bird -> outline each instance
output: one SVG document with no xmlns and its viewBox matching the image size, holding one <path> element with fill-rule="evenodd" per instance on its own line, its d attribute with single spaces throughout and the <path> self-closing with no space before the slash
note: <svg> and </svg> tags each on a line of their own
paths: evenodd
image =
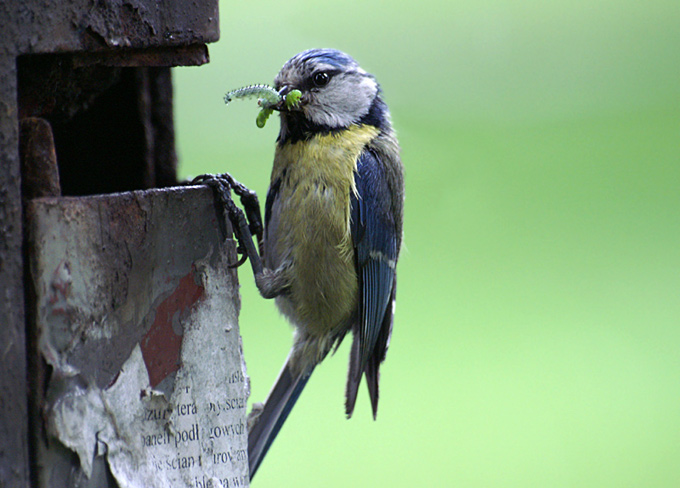
<svg viewBox="0 0 680 488">
<path fill-rule="evenodd" d="M 392 332 L 396 291 L 396 267 L 402 242 L 404 205 L 404 170 L 400 155 L 400 148 L 381 89 L 375 77 L 367 72 L 348 54 L 334 49 L 309 49 L 294 56 L 283 65 L 273 84 L 283 100 L 274 107 L 280 114 L 280 128 L 266 201 L 261 260 L 251 242 L 246 245 L 259 291 L 263 297 L 274 299 L 279 310 L 294 326 L 293 345 L 284 365 L 265 402 L 249 418 L 248 449 L 250 477 L 254 476 L 265 455 L 299 397 L 316 365 L 341 344 L 348 331 L 353 334 L 345 396 L 345 413 L 349 419 L 353 413 L 361 380 L 365 376 L 374 420 L 377 414 L 380 364 L 384 361 Z M 298 89 L 301 96 L 297 104 L 284 104 L 285 95 Z"/>
</svg>

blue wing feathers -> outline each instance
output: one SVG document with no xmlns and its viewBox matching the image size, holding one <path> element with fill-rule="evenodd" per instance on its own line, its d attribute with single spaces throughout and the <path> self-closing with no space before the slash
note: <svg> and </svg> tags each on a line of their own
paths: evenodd
<svg viewBox="0 0 680 488">
<path fill-rule="evenodd" d="M 282 178 L 278 178 L 277 180 L 272 183 L 267 193 L 265 205 L 265 226 L 269 226 L 268 225 L 271 219 L 272 209 L 274 201 L 279 191 L 282 182 Z"/>
<path fill-rule="evenodd" d="M 391 194 L 379 158 L 371 151 L 365 150 L 359 158 L 355 178 L 357 195 L 352 195 L 351 204 L 351 230 L 355 252 L 356 265 L 360 292 L 358 322 L 354 329 L 354 341 L 351 354 L 347 390 L 346 411 L 351 415 L 356 399 L 356 393 L 363 373 L 366 373 L 374 414 L 377 408 L 378 388 L 378 367 L 384 358 L 392 323 L 392 306 L 396 277 L 395 270 L 398 248 L 398 238 L 395 221 L 390 209 Z"/>
</svg>

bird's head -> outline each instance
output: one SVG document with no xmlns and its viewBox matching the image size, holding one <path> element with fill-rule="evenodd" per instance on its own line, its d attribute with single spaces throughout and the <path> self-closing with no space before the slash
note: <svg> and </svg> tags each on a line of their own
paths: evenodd
<svg viewBox="0 0 680 488">
<path fill-rule="evenodd" d="M 354 124 L 367 123 L 379 126 L 387 116 L 387 110 L 379 96 L 380 88 L 374 77 L 362 69 L 354 59 L 341 51 L 330 49 L 310 49 L 296 55 L 285 63 L 274 81 L 275 88 L 282 96 L 295 89 L 300 90 L 301 94 L 300 102 L 294 107 L 288 108 L 282 103 L 277 108 L 281 114 L 281 128 L 280 141 L 291 136 L 294 140 L 317 133 L 343 129 Z"/>
</svg>

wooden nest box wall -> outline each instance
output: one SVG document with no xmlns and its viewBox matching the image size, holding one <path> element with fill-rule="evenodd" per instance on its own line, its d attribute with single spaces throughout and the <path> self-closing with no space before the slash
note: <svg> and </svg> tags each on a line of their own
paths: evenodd
<svg viewBox="0 0 680 488">
<path fill-rule="evenodd" d="M 238 286 L 236 272 L 227 266 L 236 258 L 229 227 L 224 223 L 207 187 L 177 186 L 170 68 L 208 63 L 207 43 L 217 41 L 219 34 L 217 0 L 202 2 L 131 0 L 40 2 L 36 0 L 13 0 L 0 5 L 0 487 L 211 487 L 248 485 L 246 407 L 248 384 L 238 333 Z"/>
</svg>

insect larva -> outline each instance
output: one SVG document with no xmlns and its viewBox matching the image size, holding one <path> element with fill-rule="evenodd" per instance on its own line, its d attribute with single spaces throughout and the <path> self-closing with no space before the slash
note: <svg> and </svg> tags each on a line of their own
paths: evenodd
<svg viewBox="0 0 680 488">
<path fill-rule="evenodd" d="M 238 99 L 256 97 L 263 100 L 272 105 L 278 103 L 281 99 L 281 97 L 273 87 L 263 84 L 254 84 L 230 91 L 225 95 L 224 99 L 226 104 L 230 103 L 234 99 Z"/>
<path fill-rule="evenodd" d="M 274 110 L 270 108 L 263 108 L 258 114 L 256 120 L 256 124 L 258 128 L 263 128 L 265 125 L 268 118 Z"/>
<path fill-rule="evenodd" d="M 298 104 L 301 98 L 301 91 L 296 89 L 294 89 L 289 92 L 285 97 L 285 103 L 287 108 L 289 109 L 293 107 Z"/>
<path fill-rule="evenodd" d="M 234 99 L 242 99 L 256 97 L 258 98 L 258 104 L 262 107 L 256 119 L 256 125 L 260 128 L 264 127 L 268 118 L 273 111 L 274 107 L 284 99 L 286 108 L 290 109 L 299 103 L 301 96 L 300 90 L 293 90 L 283 97 L 271 86 L 263 84 L 254 84 L 230 91 L 224 97 L 225 104 L 229 104 Z"/>
</svg>

